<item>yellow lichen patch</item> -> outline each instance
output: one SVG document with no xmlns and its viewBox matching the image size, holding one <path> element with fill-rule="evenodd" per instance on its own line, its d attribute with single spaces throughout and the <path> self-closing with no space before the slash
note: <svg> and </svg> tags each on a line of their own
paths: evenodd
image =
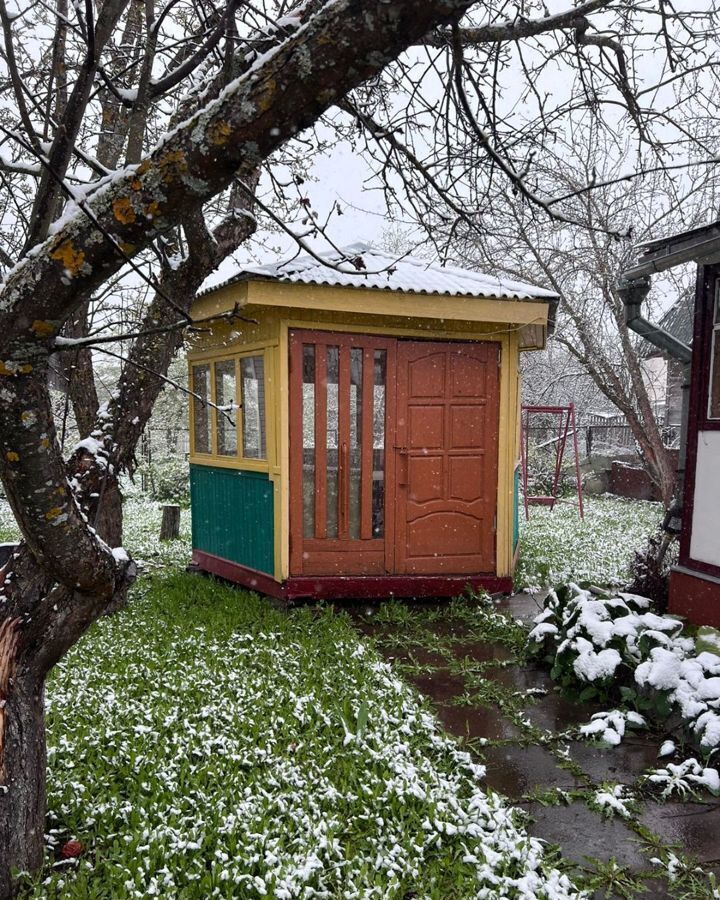
<svg viewBox="0 0 720 900">
<path fill-rule="evenodd" d="M 130 224 L 136 221 L 136 217 L 135 212 L 133 208 L 131 200 L 128 198 L 120 198 L 112 202 L 114 218 L 123 224 Z"/>
<path fill-rule="evenodd" d="M 54 333 L 55 327 L 52 322 L 45 320 L 34 320 L 30 329 L 40 336 L 48 336 Z"/>
<path fill-rule="evenodd" d="M 211 124 L 208 129 L 207 135 L 210 143 L 219 146 L 225 145 L 228 141 L 231 134 L 231 127 L 226 121 L 220 121 Z"/>
<path fill-rule="evenodd" d="M 17 462 L 20 458 L 18 453 L 14 451 L 6 451 L 6 457 L 9 462 Z"/>
<path fill-rule="evenodd" d="M 133 190 L 138 191 L 140 190 L 142 186 L 142 182 L 138 179 L 136 178 L 131 182 L 131 186 Z"/>
<path fill-rule="evenodd" d="M 135 171 L 137 175 L 142 175 L 146 173 L 150 169 L 151 165 L 150 159 L 146 158 L 140 163 Z"/>
<path fill-rule="evenodd" d="M 119 244 L 119 246 L 123 253 L 129 256 L 135 255 L 136 250 L 136 245 L 128 242 L 123 242 Z"/>
<path fill-rule="evenodd" d="M 0 376 L 14 376 L 17 371 L 17 367 L 8 367 L 4 361 L 0 361 Z"/>
<path fill-rule="evenodd" d="M 48 449 L 50 446 L 50 442 L 48 438 L 42 438 L 40 441 L 40 447 L 43 449 Z"/>
<path fill-rule="evenodd" d="M 268 111 L 277 101 L 277 86 L 274 79 L 268 79 L 265 90 L 257 99 L 256 104 L 258 112 L 261 113 Z"/>
<path fill-rule="evenodd" d="M 187 173 L 187 163 L 185 153 L 181 150 L 167 152 L 158 162 L 158 165 L 162 179 L 167 185 L 177 178 L 179 174 Z"/>
<path fill-rule="evenodd" d="M 160 212 L 160 206 L 158 202 L 154 200 L 149 204 L 145 208 L 145 214 L 150 218 L 154 218 L 158 216 Z"/>
<path fill-rule="evenodd" d="M 51 258 L 62 263 L 65 270 L 72 276 L 77 275 L 85 259 L 85 253 L 81 250 L 77 250 L 74 246 L 72 240 L 64 240 L 51 254 Z"/>
<path fill-rule="evenodd" d="M 22 374 L 30 374 L 33 370 L 33 366 L 29 364 L 20 365 L 18 371 Z"/>
<path fill-rule="evenodd" d="M 47 521 L 51 521 L 55 520 L 58 516 L 62 514 L 62 507 L 54 507 L 45 512 L 45 518 Z"/>
</svg>

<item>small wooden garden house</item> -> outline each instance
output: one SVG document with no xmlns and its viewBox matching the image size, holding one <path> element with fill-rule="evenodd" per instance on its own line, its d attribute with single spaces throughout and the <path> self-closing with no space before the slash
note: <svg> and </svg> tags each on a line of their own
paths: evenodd
<svg viewBox="0 0 720 900">
<path fill-rule="evenodd" d="M 308 255 L 285 263 L 248 269 L 198 297 L 191 311 L 195 320 L 204 320 L 190 351 L 191 482 L 193 565 L 271 595 L 284 598 L 452 596 L 469 585 L 510 591 L 517 546 L 517 502 L 519 430 L 519 352 L 543 347 L 557 296 L 540 288 L 405 257 L 399 260 L 359 243 L 321 261 Z"/>
</svg>

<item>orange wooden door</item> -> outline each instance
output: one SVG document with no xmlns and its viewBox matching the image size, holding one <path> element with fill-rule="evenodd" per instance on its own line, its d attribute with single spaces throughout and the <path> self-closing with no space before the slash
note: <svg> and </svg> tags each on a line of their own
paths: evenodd
<svg viewBox="0 0 720 900">
<path fill-rule="evenodd" d="M 446 343 L 399 341 L 397 351 L 395 570 L 398 574 L 477 574 L 494 572 L 498 453 L 499 379 L 499 344 L 491 342 L 474 343 Z"/>
<path fill-rule="evenodd" d="M 393 503 L 388 501 L 386 486 L 393 483 L 394 454 L 385 452 L 391 441 L 394 402 L 395 340 L 377 337 L 329 332 L 292 330 L 290 334 L 290 575 L 376 575 L 386 573 L 386 549 L 392 549 Z"/>
</svg>

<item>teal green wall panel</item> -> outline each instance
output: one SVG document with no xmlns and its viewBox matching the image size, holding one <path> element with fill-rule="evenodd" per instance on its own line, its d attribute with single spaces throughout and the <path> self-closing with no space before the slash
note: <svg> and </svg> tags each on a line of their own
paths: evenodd
<svg viewBox="0 0 720 900">
<path fill-rule="evenodd" d="M 274 506 L 273 485 L 267 474 L 208 466 L 190 465 L 192 532 L 192 547 L 271 575 L 274 571 Z"/>
<path fill-rule="evenodd" d="M 514 503 L 513 508 L 514 512 L 513 525 L 513 553 L 517 547 L 519 540 L 519 491 L 520 467 L 516 467 L 514 474 Z"/>
</svg>

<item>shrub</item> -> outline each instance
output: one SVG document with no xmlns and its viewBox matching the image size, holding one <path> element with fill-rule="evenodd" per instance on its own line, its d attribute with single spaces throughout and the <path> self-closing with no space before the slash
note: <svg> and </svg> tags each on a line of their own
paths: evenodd
<svg viewBox="0 0 720 900">
<path fill-rule="evenodd" d="M 144 488 L 150 497 L 158 502 L 175 503 L 186 506 L 190 503 L 188 461 L 175 457 L 169 457 L 149 462 L 144 462 L 138 467 L 137 474 L 141 477 Z"/>
<path fill-rule="evenodd" d="M 649 610 L 650 602 L 647 598 L 627 593 L 601 597 L 571 583 L 550 592 L 529 636 L 529 653 L 546 661 L 551 667 L 551 677 L 565 689 L 579 693 L 580 699 L 619 700 L 658 721 L 665 721 L 671 716 L 677 716 L 690 738 L 709 754 L 720 746 L 720 655 L 707 651 L 699 652 L 693 639 L 682 634 L 683 624 L 679 619 L 667 615 L 661 616 Z"/>
</svg>

